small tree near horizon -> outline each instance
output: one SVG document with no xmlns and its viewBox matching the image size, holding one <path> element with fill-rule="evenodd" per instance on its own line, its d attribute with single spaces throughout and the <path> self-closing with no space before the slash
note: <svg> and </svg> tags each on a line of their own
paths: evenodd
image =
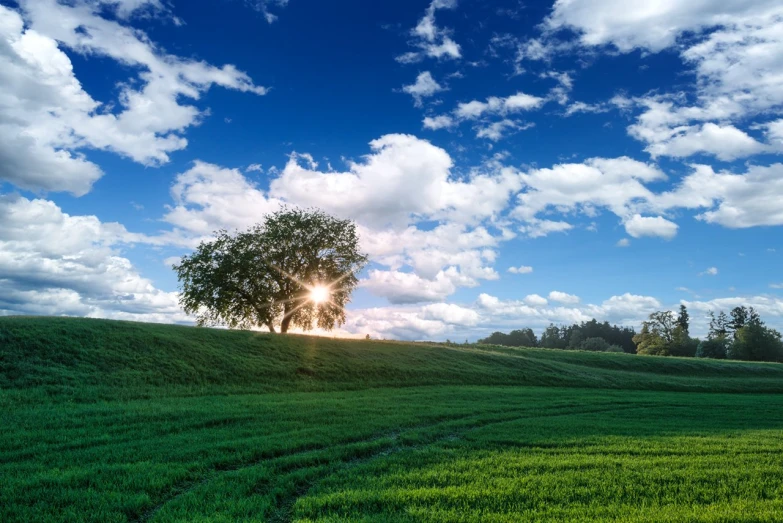
<svg viewBox="0 0 783 523">
<path fill-rule="evenodd" d="M 180 263 L 174 266 L 181 286 L 180 302 L 187 314 L 196 314 L 198 326 L 221 325 L 243 329 L 265 326 L 273 333 L 279 324 L 281 333 L 286 333 L 292 325 L 307 331 L 315 326 L 328 330 L 345 323 L 345 307 L 358 283 L 358 272 L 366 265 L 368 257 L 359 251 L 359 242 L 355 224 L 349 220 L 340 220 L 318 210 L 284 209 L 266 217 L 264 221 L 243 232 L 218 231 L 214 240 L 202 242 L 191 255 L 183 257 Z"/>
</svg>

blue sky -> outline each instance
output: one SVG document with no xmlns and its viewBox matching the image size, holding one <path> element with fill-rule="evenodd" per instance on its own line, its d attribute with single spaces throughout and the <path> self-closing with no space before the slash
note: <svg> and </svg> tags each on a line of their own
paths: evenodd
<svg viewBox="0 0 783 523">
<path fill-rule="evenodd" d="M 20 0 L 0 0 L 0 289 L 0 314 L 57 314 L 171 322 L 190 322 L 177 306 L 177 282 L 169 265 L 219 228 L 245 228 L 282 205 L 314 206 L 357 221 L 371 260 L 340 334 L 412 339 L 476 339 L 491 331 L 596 318 L 636 326 L 652 311 L 690 305 L 697 335 L 703 332 L 708 311 L 753 304 L 770 324 L 783 328 L 783 170 L 780 155 L 783 150 L 783 8 L 772 0 L 649 1 L 642 8 L 618 0 L 500 1 L 442 0 L 393 2 L 282 0 Z"/>
</svg>

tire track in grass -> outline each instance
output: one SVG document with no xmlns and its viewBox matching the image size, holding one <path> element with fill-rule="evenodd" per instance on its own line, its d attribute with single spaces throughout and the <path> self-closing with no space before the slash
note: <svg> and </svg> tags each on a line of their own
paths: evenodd
<svg viewBox="0 0 783 523">
<path fill-rule="evenodd" d="M 519 420 L 602 413 L 649 408 L 657 403 L 602 402 L 590 405 L 597 408 L 582 408 L 578 405 L 554 406 L 548 412 L 502 415 L 487 419 L 487 414 L 471 414 L 443 419 L 433 423 L 425 423 L 399 429 L 364 439 L 349 440 L 336 445 L 306 445 L 296 451 L 275 456 L 263 456 L 258 459 L 215 469 L 201 479 L 174 486 L 165 497 L 138 517 L 129 520 L 133 523 L 151 522 L 165 506 L 189 494 L 226 474 L 264 465 L 268 467 L 271 475 L 318 467 L 295 468 L 296 459 L 312 454 L 315 459 L 319 453 L 337 450 L 346 456 L 337 458 L 333 467 L 313 480 L 296 484 L 294 492 L 277 501 L 268 520 L 279 523 L 289 522 L 291 513 L 296 500 L 305 494 L 323 478 L 346 468 L 352 468 L 382 456 L 457 439 L 469 431 L 492 425 Z M 418 432 L 431 430 L 443 426 L 458 425 L 452 428 L 458 431 L 427 439 L 422 442 L 396 444 L 404 435 L 415 436 Z M 357 450 L 380 443 L 389 440 L 386 446 L 359 458 Z M 279 482 L 268 485 L 267 491 L 275 488 Z M 477 422 L 460 425 L 469 419 Z"/>
<path fill-rule="evenodd" d="M 612 408 L 574 410 L 567 412 L 545 413 L 536 416 L 524 415 L 503 416 L 483 423 L 476 423 L 460 427 L 461 431 L 457 434 L 451 433 L 445 434 L 426 442 L 422 445 L 417 444 L 399 445 L 382 450 L 360 459 L 350 459 L 340 463 L 332 470 L 315 480 L 297 485 L 294 492 L 281 501 L 267 520 L 271 523 L 292 523 L 293 508 L 299 498 L 304 496 L 324 478 L 335 473 L 347 471 L 360 466 L 376 458 L 414 449 L 431 446 L 446 442 L 460 439 L 466 433 L 481 428 L 503 423 L 527 419 L 532 420 L 542 418 L 622 411 L 634 410 L 647 408 L 650 406 L 637 404 L 623 405 L 612 404 Z M 468 415 L 459 420 L 476 419 L 476 415 Z M 432 428 L 449 422 L 444 422 L 431 425 L 426 428 Z M 413 427 L 406 432 L 418 430 L 423 427 Z M 530 448 L 539 448 L 541 445 L 531 445 Z"/>
</svg>

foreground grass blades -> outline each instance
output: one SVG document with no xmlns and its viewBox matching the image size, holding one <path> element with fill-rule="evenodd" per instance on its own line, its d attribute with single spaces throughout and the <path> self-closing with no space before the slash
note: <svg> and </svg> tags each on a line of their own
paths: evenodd
<svg viewBox="0 0 783 523">
<path fill-rule="evenodd" d="M 622 355 L 516 350 L 488 347 L 451 347 L 288 338 L 172 327 L 78 320 L 33 320 L 0 318 L 0 366 L 3 424 L 0 430 L 0 521 L 183 521 L 671 521 L 780 521 L 783 507 L 783 394 L 756 392 L 780 391 L 782 376 L 778 365 L 726 364 Z M 701 393 L 691 390 L 741 390 L 747 393 Z M 548 386 L 521 386 L 539 381 Z"/>
</svg>

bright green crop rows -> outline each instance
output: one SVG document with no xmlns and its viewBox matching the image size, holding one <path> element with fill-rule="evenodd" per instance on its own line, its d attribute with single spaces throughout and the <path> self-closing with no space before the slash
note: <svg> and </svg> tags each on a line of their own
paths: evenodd
<svg viewBox="0 0 783 523">
<path fill-rule="evenodd" d="M 45 325 L 0 319 L 0 522 L 147 521 L 417 521 L 630 521 L 783 522 L 783 395 L 776 393 L 706 393 L 693 390 L 780 390 L 778 365 L 708 364 L 693 361 L 621 355 L 428 346 L 287 338 L 108 322 L 81 324 L 58 320 Z M 550 386 L 520 386 L 535 380 L 551 380 Z M 265 353 L 254 348 L 258 341 L 269 341 Z M 222 366 L 216 363 L 222 350 L 227 354 Z M 194 386 L 186 387 L 186 376 L 193 376 Z"/>
</svg>

